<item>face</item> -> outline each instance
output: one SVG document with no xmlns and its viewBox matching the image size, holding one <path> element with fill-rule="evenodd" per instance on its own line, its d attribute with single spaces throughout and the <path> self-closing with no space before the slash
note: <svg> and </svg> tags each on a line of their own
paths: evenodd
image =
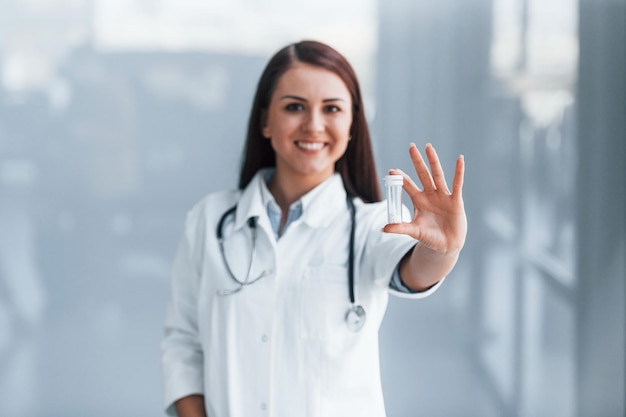
<svg viewBox="0 0 626 417">
<path fill-rule="evenodd" d="M 271 99 L 262 130 L 263 136 L 269 139 L 276 154 L 276 176 L 312 184 L 320 183 L 334 174 L 334 164 L 345 152 L 348 144 L 352 119 L 352 100 L 348 89 L 339 76 L 329 70 L 306 64 L 298 63 L 285 72 L 279 79 Z"/>
</svg>

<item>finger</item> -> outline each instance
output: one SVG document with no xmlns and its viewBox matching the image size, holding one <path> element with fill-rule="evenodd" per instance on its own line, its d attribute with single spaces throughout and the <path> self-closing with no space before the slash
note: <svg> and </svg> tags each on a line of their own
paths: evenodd
<svg viewBox="0 0 626 417">
<path fill-rule="evenodd" d="M 409 196 L 412 196 L 422 191 L 417 184 L 413 181 L 411 177 L 399 169 L 391 169 L 388 174 L 395 175 L 403 175 L 403 187 Z"/>
<path fill-rule="evenodd" d="M 412 143 L 409 150 L 412 161 L 417 174 L 420 181 L 423 187 L 424 191 L 436 190 L 436 186 L 434 182 L 426 164 L 419 151 L 414 143 Z"/>
<path fill-rule="evenodd" d="M 452 186 L 453 190 L 452 191 L 452 198 L 456 200 L 462 200 L 462 190 L 464 179 L 464 171 L 465 167 L 464 160 L 464 155 L 460 155 L 456 162 L 456 166 Z"/>
<path fill-rule="evenodd" d="M 415 226 L 410 223 L 405 222 L 399 223 L 389 224 L 385 225 L 382 230 L 384 233 L 403 234 L 411 236 L 415 239 L 419 240 L 419 230 L 416 230 Z"/>
<path fill-rule="evenodd" d="M 445 180 L 445 176 L 437 154 L 432 144 L 428 143 L 426 146 L 426 153 L 430 166 L 434 182 L 437 189 L 445 191 L 448 195 L 450 193 Z"/>
</svg>

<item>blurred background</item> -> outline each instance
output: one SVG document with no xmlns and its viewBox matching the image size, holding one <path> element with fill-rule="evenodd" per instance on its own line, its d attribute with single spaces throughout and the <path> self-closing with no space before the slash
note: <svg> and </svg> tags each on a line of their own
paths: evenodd
<svg viewBox="0 0 626 417">
<path fill-rule="evenodd" d="M 626 186 L 626 0 L 359 0 L 300 2 L 280 0 L 0 0 L 0 415 L 10 417 L 158 416 L 162 413 L 159 350 L 171 265 L 187 209 L 208 192 L 235 187 L 247 118 L 255 85 L 268 57 L 287 43 L 307 38 L 328 42 L 347 56 L 360 76 L 381 177 L 388 168 L 410 169 L 408 143 L 436 145 L 450 181 L 456 157 L 463 152 L 467 163 L 465 197 L 469 223 L 468 241 L 458 265 L 437 294 L 419 301 L 392 298 L 381 333 L 381 362 L 388 417 L 602 417 L 625 416 L 626 298 L 625 246 Z"/>
</svg>

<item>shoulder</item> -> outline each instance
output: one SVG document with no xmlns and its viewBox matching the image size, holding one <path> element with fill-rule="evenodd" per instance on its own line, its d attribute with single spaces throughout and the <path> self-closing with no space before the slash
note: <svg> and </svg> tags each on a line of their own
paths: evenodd
<svg viewBox="0 0 626 417">
<path fill-rule="evenodd" d="M 386 223 L 386 203 L 385 201 L 369 203 L 364 202 L 359 198 L 355 198 L 354 202 L 358 219 L 365 224 L 376 227 L 379 223 L 382 228 Z"/>
<path fill-rule="evenodd" d="M 211 193 L 207 195 L 193 205 L 189 212 L 201 214 L 231 207 L 236 204 L 241 194 L 241 190 L 228 190 L 226 191 L 222 191 Z"/>
<path fill-rule="evenodd" d="M 365 202 L 359 197 L 355 197 L 354 200 L 357 210 L 361 210 L 367 213 L 377 212 L 386 209 L 386 201 L 372 202 L 371 203 Z"/>
<path fill-rule="evenodd" d="M 230 190 L 226 191 L 221 191 L 208 194 L 196 203 L 192 207 L 187 213 L 185 223 L 187 232 L 196 232 L 199 228 L 216 223 L 219 219 L 228 209 L 236 204 L 241 194 L 241 190 Z"/>
</svg>

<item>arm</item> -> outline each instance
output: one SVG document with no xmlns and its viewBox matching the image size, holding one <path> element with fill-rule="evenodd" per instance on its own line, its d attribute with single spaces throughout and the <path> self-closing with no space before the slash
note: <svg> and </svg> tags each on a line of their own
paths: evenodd
<svg viewBox="0 0 626 417">
<path fill-rule="evenodd" d="M 198 241 L 203 237 L 198 235 L 203 229 L 196 210 L 192 210 L 188 215 L 183 236 L 180 242 L 173 266 L 171 289 L 164 324 L 164 335 L 161 345 L 161 356 L 163 379 L 164 406 L 168 415 L 175 415 L 176 409 L 175 402 L 182 398 L 194 395 L 198 395 L 204 393 L 203 372 L 203 352 L 198 330 L 198 298 L 200 282 L 200 271 L 198 257 Z"/>
<path fill-rule="evenodd" d="M 460 251 L 453 254 L 441 254 L 423 245 L 418 244 L 402 260 L 400 266 L 400 275 L 404 284 L 408 287 L 416 291 L 424 291 L 433 286 L 447 275 L 453 268 L 458 258 Z"/>
<path fill-rule="evenodd" d="M 175 402 L 175 406 L 178 417 L 207 417 L 206 415 L 204 403 L 204 395 L 191 395 L 182 398 Z"/>
<path fill-rule="evenodd" d="M 426 153 L 431 167 L 432 175 L 415 145 L 411 144 L 410 155 L 423 188 L 419 188 L 408 175 L 399 170 L 390 170 L 390 173 L 403 175 L 404 179 L 403 187 L 411 198 L 414 208 L 414 215 L 411 223 L 387 224 L 382 231 L 409 235 L 420 242 L 402 259 L 400 266 L 400 274 L 405 285 L 410 288 L 419 291 L 425 290 L 435 284 L 450 272 L 455 265 L 465 241 L 467 230 L 467 222 L 462 197 L 462 191 L 464 172 L 464 158 L 461 156 L 457 159 L 452 192 L 447 187 L 443 171 L 434 148 L 429 143 L 426 147 Z"/>
</svg>

